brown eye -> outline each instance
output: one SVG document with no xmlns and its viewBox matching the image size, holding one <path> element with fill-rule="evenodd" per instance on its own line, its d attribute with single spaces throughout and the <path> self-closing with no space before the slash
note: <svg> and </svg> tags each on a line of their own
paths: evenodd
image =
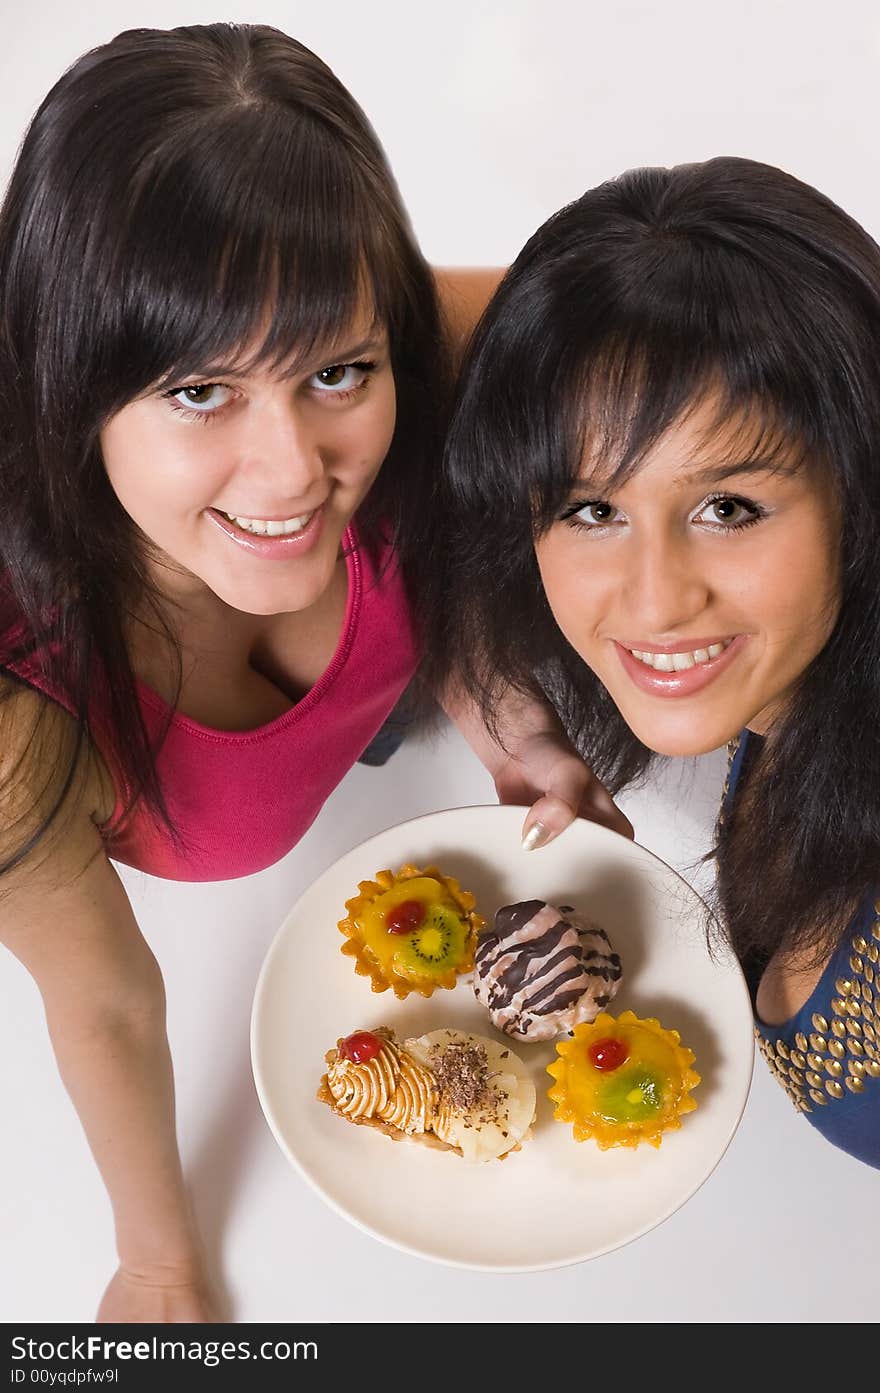
<svg viewBox="0 0 880 1393">
<path fill-rule="evenodd" d="M 369 377 L 375 370 L 376 366 L 375 362 L 359 361 L 347 363 L 331 365 L 317 372 L 309 379 L 312 389 L 330 396 L 334 395 L 346 399 L 360 388 L 366 386 Z"/>
<path fill-rule="evenodd" d="M 323 386 L 334 387 L 339 386 L 343 383 L 347 369 L 346 365 L 334 365 L 320 371 L 316 376 Z"/>
<path fill-rule="evenodd" d="M 173 390 L 165 394 L 177 407 L 204 415 L 212 414 L 227 403 L 233 394 L 230 389 L 218 383 L 192 383 L 184 387 Z"/>
<path fill-rule="evenodd" d="M 583 504 L 574 515 L 580 523 L 588 527 L 596 527 L 609 524 L 615 520 L 617 513 L 617 509 L 609 503 L 602 501 L 596 501 Z"/>
<path fill-rule="evenodd" d="M 731 530 L 738 528 L 758 519 L 762 514 L 762 510 L 754 504 L 734 496 L 717 496 L 706 501 L 697 515 L 697 521 L 705 522 L 716 527 Z"/>
</svg>

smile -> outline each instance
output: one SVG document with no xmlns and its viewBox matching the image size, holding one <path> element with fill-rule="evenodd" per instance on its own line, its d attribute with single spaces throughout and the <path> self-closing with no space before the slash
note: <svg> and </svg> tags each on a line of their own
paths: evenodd
<svg viewBox="0 0 880 1393">
<path fill-rule="evenodd" d="M 314 511 L 305 514 L 282 520 L 269 520 L 250 518 L 222 513 L 230 522 L 252 535 L 273 537 L 291 535 L 303 531 L 308 525 L 314 515 Z"/>
<path fill-rule="evenodd" d="M 694 695 L 713 682 L 730 667 L 748 640 L 748 635 L 740 634 L 732 637 L 718 640 L 693 649 L 682 649 L 675 652 L 636 648 L 612 641 L 621 665 L 634 686 L 651 696 L 669 698 L 682 698 Z"/>
<path fill-rule="evenodd" d="M 312 553 L 319 544 L 324 530 L 326 508 L 322 503 L 318 508 L 304 514 L 288 518 L 259 519 L 230 514 L 217 508 L 208 508 L 205 512 L 206 519 L 245 554 L 261 560 L 289 561 Z"/>
<path fill-rule="evenodd" d="M 663 672 L 684 671 L 698 665 L 707 663 L 721 655 L 733 640 L 727 639 L 704 648 L 673 653 L 646 651 L 633 649 L 629 650 L 636 659 L 654 670 Z"/>
</svg>

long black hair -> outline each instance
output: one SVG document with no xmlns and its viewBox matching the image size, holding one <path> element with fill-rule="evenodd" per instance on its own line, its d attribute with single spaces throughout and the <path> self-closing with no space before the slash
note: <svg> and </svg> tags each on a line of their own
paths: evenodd
<svg viewBox="0 0 880 1393">
<path fill-rule="evenodd" d="M 359 107 L 323 62 L 297 42 L 269 26 L 216 25 L 129 31 L 80 58 L 48 94 L 26 134 L 0 217 L 0 672 L 20 680 L 31 662 L 35 685 L 58 693 L 77 719 L 76 749 L 64 760 L 48 812 L 6 862 L 20 861 L 66 800 L 80 753 L 96 741 L 96 713 L 107 709 L 99 746 L 131 808 L 139 798 L 167 822 L 125 639 L 130 617 L 150 600 L 144 540 L 115 497 L 100 460 L 99 431 L 110 416 L 153 384 L 187 376 L 259 341 L 257 361 L 284 364 L 345 333 L 366 292 L 377 322 L 388 327 L 398 403 L 396 433 L 379 476 L 358 515 L 362 538 L 394 543 L 417 606 L 430 510 L 425 507 L 442 441 L 447 365 L 432 276 L 416 245 L 382 149 Z M 155 621 L 169 633 L 156 596 L 152 596 Z"/>
<path fill-rule="evenodd" d="M 604 688 L 557 629 L 540 583 L 533 543 L 557 520 L 570 498 L 586 444 L 619 482 L 637 468 L 651 445 L 695 402 L 717 392 L 719 425 L 748 413 L 761 422 L 762 458 L 774 450 L 797 451 L 805 467 L 826 472 L 840 506 L 842 599 L 839 616 L 826 645 L 809 666 L 753 767 L 748 800 L 740 799 L 718 830 L 719 893 L 728 931 L 739 955 L 761 959 L 807 947 L 821 957 L 837 937 L 853 904 L 880 872 L 880 247 L 834 203 L 788 174 L 752 161 L 722 157 L 699 165 L 632 171 L 595 189 L 551 218 L 524 247 L 479 324 L 463 374 L 444 464 L 445 511 L 453 521 L 445 586 L 450 606 L 431 632 L 431 663 L 453 644 L 464 664 L 464 680 L 490 720 L 504 684 L 551 696 L 576 743 L 614 792 L 644 772 L 653 756 L 628 728 Z"/>
</svg>

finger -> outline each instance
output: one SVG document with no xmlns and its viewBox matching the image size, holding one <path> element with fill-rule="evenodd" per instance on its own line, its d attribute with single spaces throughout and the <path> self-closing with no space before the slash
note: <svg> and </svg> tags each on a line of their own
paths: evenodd
<svg viewBox="0 0 880 1393">
<path fill-rule="evenodd" d="M 580 759 L 559 761 L 552 771 L 547 787 L 547 793 L 555 795 L 565 804 L 576 809 L 578 815 L 592 821 L 597 822 L 630 839 L 634 839 L 634 829 L 601 782 Z"/>
<path fill-rule="evenodd" d="M 604 800 L 593 802 L 585 801 L 576 815 L 568 803 L 555 795 L 545 795 L 531 807 L 523 825 L 522 849 L 533 850 L 546 845 L 553 840 L 578 816 L 600 824 L 629 839 L 634 840 L 634 830 L 631 823 L 606 792 Z"/>
<path fill-rule="evenodd" d="M 527 850 L 533 850 L 546 845 L 568 827 L 577 815 L 576 810 L 557 795 L 547 794 L 536 801 L 530 809 L 523 825 L 522 847 Z"/>
<path fill-rule="evenodd" d="M 593 781 L 582 798 L 578 811 L 579 815 L 589 820 L 597 822 L 630 839 L 634 840 L 634 829 L 630 821 L 617 805 L 604 787 L 597 781 Z"/>
</svg>

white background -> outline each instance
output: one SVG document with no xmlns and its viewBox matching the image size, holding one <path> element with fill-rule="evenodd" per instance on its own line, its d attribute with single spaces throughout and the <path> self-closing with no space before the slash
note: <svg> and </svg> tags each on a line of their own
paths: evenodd
<svg viewBox="0 0 880 1393">
<path fill-rule="evenodd" d="M 739 153 L 780 165 L 829 193 L 877 235 L 880 227 L 877 133 L 880 128 L 880 12 L 871 0 L 729 0 L 667 0 L 666 4 L 450 0 L 432 6 L 388 0 L 242 4 L 92 0 L 87 8 L 51 0 L 28 7 L 2 0 L 0 179 L 5 181 L 28 118 L 65 65 L 123 28 L 230 19 L 274 23 L 314 48 L 354 92 L 384 143 L 426 256 L 439 264 L 503 264 L 546 216 L 587 187 L 628 167 Z M 165 972 L 178 1085 L 181 1144 L 212 1262 L 235 1320 L 566 1321 L 852 1321 L 875 1318 L 877 1173 L 828 1147 L 795 1112 L 760 1060 L 743 1123 L 717 1171 L 685 1208 L 636 1244 L 583 1266 L 535 1275 L 501 1276 L 455 1271 L 405 1256 L 370 1239 L 328 1210 L 286 1163 L 265 1126 L 249 1076 L 248 1029 L 252 991 L 265 949 L 293 900 L 337 856 L 384 826 L 434 808 L 491 800 L 491 784 L 456 735 L 406 746 L 385 770 L 353 770 L 304 841 L 281 864 L 258 876 L 226 885 L 180 886 L 126 874 L 137 914 Z M 0 955 L 0 1321 L 89 1321 L 115 1262 L 107 1201 L 55 1071 L 36 990 L 16 961 Z M 657 783 L 624 799 L 640 841 L 687 874 L 709 842 L 724 762 L 717 754 L 685 767 L 674 764 Z"/>
</svg>

